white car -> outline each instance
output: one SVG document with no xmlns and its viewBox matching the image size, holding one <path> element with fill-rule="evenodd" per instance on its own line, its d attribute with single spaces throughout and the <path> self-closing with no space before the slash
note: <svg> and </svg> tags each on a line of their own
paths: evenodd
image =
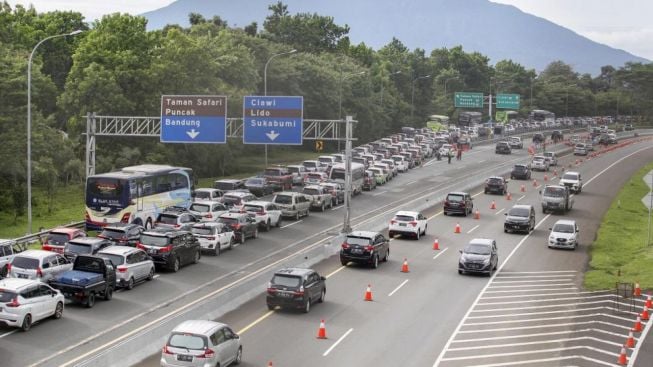
<svg viewBox="0 0 653 367">
<path fill-rule="evenodd" d="M 521 137 L 510 137 L 510 139 L 508 142 L 511 148 L 514 149 L 519 149 L 523 148 L 523 142 L 521 139 Z"/>
<path fill-rule="evenodd" d="M 407 211 L 398 211 L 389 223 L 389 237 L 393 238 L 395 234 L 414 236 L 418 241 L 421 236 L 426 234 L 427 224 L 427 218 L 419 212 Z"/>
<path fill-rule="evenodd" d="M 116 268 L 116 281 L 117 285 L 127 290 L 131 290 L 137 282 L 148 280 L 149 281 L 154 279 L 155 270 L 155 266 L 152 260 L 144 250 L 127 246 L 115 245 L 106 248 L 98 252 L 98 256 L 102 257 L 111 261 Z"/>
<path fill-rule="evenodd" d="M 72 269 L 73 264 L 62 255 L 53 252 L 41 250 L 27 250 L 14 256 L 9 265 L 9 276 L 14 278 L 35 279 L 39 279 L 45 283 L 53 279 L 58 275 L 64 272 Z"/>
<path fill-rule="evenodd" d="M 8 326 L 13 327 L 18 327 L 27 332 L 31 327 L 33 323 L 50 317 L 57 319 L 62 318 L 64 307 L 64 297 L 62 293 L 37 280 L 8 278 L 0 281 L 0 324 L 4 323 Z"/>
<path fill-rule="evenodd" d="M 548 171 L 549 171 L 549 166 L 550 168 L 549 161 L 544 156 L 540 155 L 535 155 L 531 163 L 531 170 Z"/>
<path fill-rule="evenodd" d="M 558 164 L 557 154 L 554 152 L 548 151 L 543 153 L 544 157 L 546 158 L 549 163 L 550 166 L 557 166 Z"/>
<path fill-rule="evenodd" d="M 548 248 L 560 248 L 576 250 L 578 243 L 579 229 L 577 223 L 573 220 L 567 220 L 561 219 L 556 222 L 550 230 L 551 231 L 548 240 Z"/>
<path fill-rule="evenodd" d="M 224 195 L 224 191 L 214 188 L 197 188 L 193 193 L 194 201 L 220 201 L 223 195 Z"/>
<path fill-rule="evenodd" d="M 453 146 L 450 144 L 443 144 L 439 150 L 441 156 L 445 157 L 451 154 L 453 154 Z"/>
<path fill-rule="evenodd" d="M 189 212 L 195 216 L 200 219 L 201 222 L 211 221 L 215 221 L 221 214 L 228 212 L 228 208 L 223 204 L 219 202 L 215 201 L 198 201 L 192 203 L 189 208 Z"/>
<path fill-rule="evenodd" d="M 395 160 L 389 159 L 382 159 L 380 162 L 389 166 L 393 174 L 393 176 L 397 176 L 399 171 L 398 170 L 397 166 L 394 161 Z"/>
<path fill-rule="evenodd" d="M 403 156 L 399 155 L 394 155 L 390 158 L 394 161 L 398 171 L 403 173 L 408 171 L 409 167 L 408 163 Z"/>
<path fill-rule="evenodd" d="M 324 166 L 324 169 L 323 167 L 319 161 L 315 160 L 306 160 L 302 162 L 302 164 L 306 169 L 309 172 L 322 172 L 326 170 Z"/>
<path fill-rule="evenodd" d="M 280 227 L 282 220 L 282 213 L 281 208 L 277 207 L 277 205 L 271 202 L 263 201 L 253 201 L 245 204 L 242 210 L 255 219 L 257 224 L 266 231 L 270 230 L 272 226 Z"/>
<path fill-rule="evenodd" d="M 559 181 L 560 185 L 563 185 L 569 187 L 571 192 L 577 194 L 581 192 L 583 184 L 581 174 L 578 172 L 572 171 L 568 171 L 563 174 Z"/>
<path fill-rule="evenodd" d="M 574 155 L 581 155 L 586 156 L 588 153 L 587 145 L 584 143 L 577 143 L 574 148 Z"/>
<path fill-rule="evenodd" d="M 301 165 L 288 165 L 286 167 L 291 174 L 293 178 L 293 185 L 303 185 L 308 171 L 305 166 Z"/>
<path fill-rule="evenodd" d="M 206 222 L 195 224 L 191 229 L 191 233 L 197 238 L 202 251 L 211 251 L 216 256 L 220 254 L 222 250 L 231 249 L 235 242 L 235 238 L 233 230 L 228 226 L 223 223 L 217 222 Z"/>
</svg>

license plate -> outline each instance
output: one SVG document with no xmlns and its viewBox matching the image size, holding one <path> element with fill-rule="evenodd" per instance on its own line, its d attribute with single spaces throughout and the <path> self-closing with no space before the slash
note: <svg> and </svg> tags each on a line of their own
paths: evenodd
<svg viewBox="0 0 653 367">
<path fill-rule="evenodd" d="M 351 253 L 352 252 L 354 254 L 360 254 L 362 253 L 362 249 L 352 249 Z"/>
<path fill-rule="evenodd" d="M 178 361 L 191 362 L 193 361 L 193 356 L 191 355 L 177 355 L 177 359 Z"/>
<path fill-rule="evenodd" d="M 20 278 L 27 279 L 28 277 L 28 275 L 26 274 L 19 274 L 21 273 L 17 274 L 17 277 Z"/>
<path fill-rule="evenodd" d="M 283 298 L 291 298 L 293 294 L 284 292 L 279 292 L 279 296 Z"/>
<path fill-rule="evenodd" d="M 154 249 L 148 249 L 148 250 L 147 252 L 151 254 L 155 254 L 156 252 L 156 250 Z"/>
<path fill-rule="evenodd" d="M 403 227 L 407 226 L 406 225 L 406 223 L 400 223 L 399 225 Z"/>
</svg>

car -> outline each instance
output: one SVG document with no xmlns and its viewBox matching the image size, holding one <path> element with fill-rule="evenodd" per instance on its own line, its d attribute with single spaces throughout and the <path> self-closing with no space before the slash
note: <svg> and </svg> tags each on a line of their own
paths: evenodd
<svg viewBox="0 0 653 367">
<path fill-rule="evenodd" d="M 14 256 L 19 253 L 25 250 L 27 246 L 17 244 L 15 240 L 0 239 L 0 279 L 7 277 L 9 271 L 10 263 Z"/>
<path fill-rule="evenodd" d="M 388 174 L 381 168 L 373 167 L 371 167 L 367 170 L 372 172 L 377 185 L 384 185 L 388 180 Z"/>
<path fill-rule="evenodd" d="M 557 166 L 558 164 L 558 160 L 556 152 L 549 151 L 545 151 L 544 153 L 543 151 L 543 155 L 548 162 L 549 162 L 549 166 Z"/>
<path fill-rule="evenodd" d="M 266 180 L 266 183 L 271 186 L 275 190 L 291 190 L 294 182 L 294 178 L 292 173 L 285 167 L 281 166 L 275 167 L 269 167 L 265 169 L 263 175 Z M 265 196 L 263 195 L 258 195 L 255 191 L 249 190 L 253 193 L 259 196 Z M 248 186 L 247 181 L 245 184 L 246 188 Z M 273 191 L 268 192 L 272 193 Z"/>
<path fill-rule="evenodd" d="M 110 260 L 115 267 L 116 277 L 116 285 L 129 290 L 133 289 L 136 283 L 143 281 L 150 281 L 154 279 L 155 271 L 155 267 L 154 263 L 148 254 L 141 249 L 122 246 L 112 246 L 99 251 L 97 256 Z"/>
<path fill-rule="evenodd" d="M 240 337 L 226 324 L 208 320 L 186 320 L 173 329 L 167 339 L 161 353 L 160 365 L 164 367 L 183 366 L 196 366 L 201 367 L 239 365 L 242 360 L 242 347 Z"/>
<path fill-rule="evenodd" d="M 513 232 L 517 231 L 521 232 L 530 233 L 535 227 L 535 208 L 531 205 L 515 205 L 505 213 L 504 230 L 505 233 Z"/>
<path fill-rule="evenodd" d="M 313 184 L 317 185 L 328 180 L 328 175 L 324 172 L 308 172 L 304 180 L 304 184 Z"/>
<path fill-rule="evenodd" d="M 454 156 L 454 148 L 451 144 L 445 143 L 440 147 L 439 152 L 442 157 L 446 157 L 450 155 Z"/>
<path fill-rule="evenodd" d="M 345 193 L 343 185 L 339 183 L 335 182 L 324 182 L 319 185 L 332 195 L 332 206 L 336 206 L 342 203 L 344 203 L 345 199 Z"/>
<path fill-rule="evenodd" d="M 270 230 L 272 226 L 276 227 L 280 227 L 282 222 L 282 211 L 276 204 L 266 201 L 253 201 L 246 203 L 241 210 L 246 213 L 251 217 L 254 218 L 259 227 L 266 231 Z"/>
<path fill-rule="evenodd" d="M 509 141 L 508 142 L 512 150 L 513 149 L 522 149 L 523 147 L 523 142 L 521 138 L 522 137 L 510 137 Z"/>
<path fill-rule="evenodd" d="M 244 212 L 230 212 L 222 215 L 218 218 L 218 222 L 222 223 L 230 227 L 234 233 L 236 242 L 244 245 L 246 238 L 258 238 L 258 224 L 255 219 Z"/>
<path fill-rule="evenodd" d="M 73 264 L 62 255 L 48 251 L 38 250 L 27 250 L 14 256 L 8 266 L 8 276 L 13 278 L 34 279 L 39 279 L 44 282 L 52 280 L 56 275 L 72 269 Z"/>
<path fill-rule="evenodd" d="M 220 179 L 222 180 L 218 180 L 214 181 L 213 188 L 221 190 L 225 192 L 228 191 L 232 191 L 242 189 L 244 188 L 244 181 L 239 179 Z"/>
<path fill-rule="evenodd" d="M 625 124 L 623 128 L 624 131 L 630 131 L 634 130 L 634 128 L 632 124 Z"/>
<path fill-rule="evenodd" d="M 199 242 L 189 231 L 177 230 L 172 230 L 165 228 L 146 231 L 142 232 L 140 243 L 136 246 L 143 250 L 149 255 L 156 266 L 165 268 L 173 272 L 178 272 L 182 266 L 199 263 L 201 256 L 201 250 Z"/>
<path fill-rule="evenodd" d="M 564 138 L 562 131 L 558 130 L 553 130 L 551 134 L 551 140 L 555 141 L 553 142 L 555 143 L 563 140 Z"/>
<path fill-rule="evenodd" d="M 588 150 L 586 144 L 584 143 L 577 143 L 574 147 L 574 155 L 580 155 L 585 156 L 588 154 Z"/>
<path fill-rule="evenodd" d="M 133 223 L 112 223 L 103 228 L 101 232 L 97 237 L 106 239 L 112 241 L 113 244 L 118 245 L 122 245 L 134 247 L 139 242 L 140 236 L 144 229 L 141 225 Z"/>
<path fill-rule="evenodd" d="M 81 254 L 88 255 L 95 255 L 100 251 L 105 248 L 113 245 L 112 241 L 105 238 L 95 237 L 83 237 L 72 240 L 67 243 L 64 249 L 64 256 L 72 262 L 75 258 L 77 256 Z"/>
<path fill-rule="evenodd" d="M 443 213 L 445 216 L 451 214 L 462 214 L 465 216 L 472 213 L 473 209 L 473 202 L 472 198 L 470 194 L 466 192 L 451 192 L 446 195 L 443 207 Z"/>
<path fill-rule="evenodd" d="M 65 301 L 62 293 L 37 280 L 29 279 L 22 279 L 9 278 L 0 280 L 0 323 L 10 327 L 17 327 L 24 331 L 28 331 L 34 323 L 51 317 L 55 319 L 60 319 L 63 315 Z"/>
<path fill-rule="evenodd" d="M 302 162 L 302 165 L 307 168 L 305 169 L 309 172 L 323 172 L 326 170 L 326 166 L 322 166 L 321 164 L 322 163 L 317 160 L 306 160 Z"/>
<path fill-rule="evenodd" d="M 495 147 L 495 153 L 498 154 L 511 154 L 512 149 L 511 148 L 508 142 L 502 141 L 504 142 L 497 142 L 497 143 Z"/>
<path fill-rule="evenodd" d="M 164 209 L 163 212 L 158 215 L 154 225 L 155 228 L 161 228 L 179 230 L 189 231 L 193 224 L 199 221 L 187 208 L 171 206 Z"/>
<path fill-rule="evenodd" d="M 403 173 L 408 171 L 408 164 L 403 156 L 399 155 L 392 155 L 390 159 L 391 159 L 395 162 L 395 166 L 396 166 L 399 172 Z"/>
<path fill-rule="evenodd" d="M 610 144 L 617 144 L 618 142 L 618 140 L 616 134 L 612 133 L 608 134 L 607 135 L 607 143 Z"/>
<path fill-rule="evenodd" d="M 347 266 L 349 262 L 369 265 L 373 268 L 378 268 L 379 261 L 388 262 L 390 251 L 390 241 L 379 232 L 363 231 L 354 231 L 346 235 L 345 240 L 341 246 L 340 253 L 340 261 L 343 266 Z"/>
<path fill-rule="evenodd" d="M 272 201 L 274 203 L 281 208 L 282 214 L 285 217 L 294 217 L 296 221 L 302 216 L 309 216 L 310 208 L 312 202 L 312 198 L 301 193 L 293 192 L 282 192 L 275 195 Z"/>
<path fill-rule="evenodd" d="M 224 191 L 219 189 L 213 188 L 197 188 L 193 193 L 193 197 L 194 201 L 220 201 L 224 195 Z"/>
<path fill-rule="evenodd" d="M 511 172 L 511 179 L 517 179 L 530 180 L 531 178 L 531 170 L 529 166 L 524 164 L 515 164 Z"/>
<path fill-rule="evenodd" d="M 293 179 L 293 185 L 303 185 L 306 175 L 308 172 L 305 166 L 301 165 L 288 165 L 287 168 L 290 174 L 292 175 Z"/>
<path fill-rule="evenodd" d="M 86 233 L 82 229 L 78 228 L 63 227 L 59 227 L 51 230 L 45 237 L 41 242 L 41 246 L 42 250 L 55 252 L 63 254 L 66 243 L 71 240 L 82 237 L 86 237 Z"/>
<path fill-rule="evenodd" d="M 201 250 L 210 252 L 217 257 L 223 250 L 232 248 L 235 243 L 235 235 L 233 229 L 229 226 L 223 223 L 215 222 L 204 222 L 195 224 L 191 229 L 191 233 L 196 237 L 200 245 Z"/>
<path fill-rule="evenodd" d="M 326 208 L 332 208 L 333 204 L 332 195 L 323 187 L 319 185 L 306 185 L 301 192 L 311 198 L 311 209 L 316 209 L 324 212 Z"/>
<path fill-rule="evenodd" d="M 393 179 L 394 175 L 393 169 L 388 165 L 384 163 L 376 162 L 374 162 L 373 166 L 370 168 L 377 168 L 381 169 L 386 176 L 386 181 L 390 181 Z"/>
<path fill-rule="evenodd" d="M 229 209 L 234 208 L 241 208 L 246 202 L 258 200 L 256 196 L 249 192 L 239 191 L 231 191 L 224 194 L 223 202 Z"/>
<path fill-rule="evenodd" d="M 550 232 L 548 240 L 548 248 L 559 248 L 575 250 L 578 246 L 579 229 L 575 220 L 561 219 L 554 224 L 552 228 L 549 228 Z"/>
<path fill-rule="evenodd" d="M 543 171 L 549 171 L 550 167 L 549 163 L 546 158 L 542 155 L 535 155 L 532 160 L 530 166 L 531 164 L 531 170 L 536 171 L 534 170 Z"/>
<path fill-rule="evenodd" d="M 363 183 L 362 188 L 364 190 L 370 191 L 377 188 L 377 181 L 375 177 L 374 172 L 369 170 L 365 170 L 364 173 Z"/>
<path fill-rule="evenodd" d="M 572 193 L 578 194 L 582 192 L 583 183 L 582 178 L 580 173 L 575 171 L 566 171 L 559 180 L 559 184 L 568 187 Z"/>
<path fill-rule="evenodd" d="M 545 138 L 543 134 L 541 133 L 535 133 L 532 137 L 532 142 L 537 144 L 542 143 L 545 141 Z"/>
<path fill-rule="evenodd" d="M 485 180 L 485 184 L 484 191 L 485 194 L 492 193 L 496 193 L 502 195 L 506 194 L 508 185 L 506 180 L 502 177 L 498 176 L 492 176 Z"/>
<path fill-rule="evenodd" d="M 388 166 L 389 169 L 391 170 L 392 174 L 393 177 L 398 175 L 399 171 L 398 167 L 393 159 L 382 159 L 380 162 Z"/>
<path fill-rule="evenodd" d="M 427 218 L 421 213 L 413 211 L 398 211 L 390 221 L 388 229 L 388 236 L 392 239 L 396 234 L 405 235 L 413 236 L 416 240 L 419 240 L 421 236 L 426 234 L 427 226 Z"/>
<path fill-rule="evenodd" d="M 250 178 L 245 181 L 245 188 L 258 197 L 266 196 L 274 192 L 275 187 L 282 187 L 277 185 L 292 186 L 290 180 L 290 174 L 288 174 L 288 183 L 273 184 L 268 178 L 264 177 L 254 177 Z"/>
<path fill-rule="evenodd" d="M 326 278 L 313 269 L 301 268 L 284 268 L 275 272 L 267 287 L 266 298 L 266 303 L 269 310 L 275 309 L 276 307 L 300 309 L 305 313 L 309 312 L 313 304 L 317 302 L 321 303 L 324 302 L 326 294 Z"/>
<path fill-rule="evenodd" d="M 492 239 L 478 238 L 474 238 L 461 250 L 459 250 L 461 254 L 459 259 L 458 270 L 458 274 L 471 273 L 483 273 L 491 276 L 492 272 L 497 269 L 498 263 L 498 251 L 496 241 Z"/>
<path fill-rule="evenodd" d="M 226 205 L 220 202 L 216 201 L 196 201 L 191 204 L 189 208 L 189 212 L 197 218 L 201 222 L 215 221 L 219 216 L 229 211 Z"/>
</svg>

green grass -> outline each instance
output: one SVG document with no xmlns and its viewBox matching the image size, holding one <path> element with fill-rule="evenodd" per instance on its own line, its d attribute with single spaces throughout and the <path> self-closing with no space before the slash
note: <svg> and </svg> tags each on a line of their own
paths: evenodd
<svg viewBox="0 0 653 367">
<path fill-rule="evenodd" d="M 648 210 L 640 200 L 649 192 L 649 188 L 642 179 L 644 175 L 653 169 L 653 162 L 637 173 L 624 186 L 612 203 L 610 208 L 605 215 L 598 231 L 597 237 L 590 250 L 591 258 L 589 271 L 585 274 L 584 285 L 587 289 L 593 290 L 614 288 L 616 282 L 639 282 L 641 287 L 645 289 L 653 289 L 653 244 L 647 244 L 648 226 Z"/>
<path fill-rule="evenodd" d="M 36 232 L 41 228 L 49 229 L 61 225 L 84 220 L 84 185 L 70 185 L 58 189 L 54 199 L 53 210 L 48 213 L 47 196 L 44 190 L 33 186 L 33 200 L 32 231 Z M 214 180 L 225 178 L 241 178 L 254 175 L 266 168 L 261 148 L 261 155 L 251 156 L 244 156 L 237 159 L 237 165 L 241 173 L 233 175 L 221 177 L 199 178 L 199 187 L 211 187 Z M 314 159 L 320 155 L 329 153 L 318 153 L 301 150 L 297 148 L 269 147 L 268 164 L 288 164 L 300 162 L 309 159 Z M 19 216 L 15 222 L 12 214 L 5 211 L 0 211 L 0 238 L 15 238 L 25 235 L 27 231 L 27 215 Z"/>
</svg>

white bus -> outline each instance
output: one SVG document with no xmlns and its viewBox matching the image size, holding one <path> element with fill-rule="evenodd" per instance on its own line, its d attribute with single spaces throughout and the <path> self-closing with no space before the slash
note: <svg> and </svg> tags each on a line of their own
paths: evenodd
<svg viewBox="0 0 653 367">
<path fill-rule="evenodd" d="M 85 199 L 86 207 L 85 214 L 86 230 L 100 230 L 106 225 L 119 222 L 140 224 L 147 229 L 151 228 L 159 213 L 167 207 L 172 206 L 178 206 L 189 207 L 191 200 L 191 194 L 194 188 L 193 172 L 191 168 L 176 167 L 164 165 L 141 165 L 123 168 L 119 171 L 100 174 L 89 176 L 86 181 Z"/>
<path fill-rule="evenodd" d="M 364 180 L 365 166 L 362 164 L 354 162 L 351 162 L 351 188 L 353 196 L 362 192 L 363 184 Z M 335 182 L 341 183 L 344 187 L 345 181 L 345 177 L 346 167 L 345 163 L 338 163 L 333 166 L 330 172 L 329 179 Z"/>
</svg>

